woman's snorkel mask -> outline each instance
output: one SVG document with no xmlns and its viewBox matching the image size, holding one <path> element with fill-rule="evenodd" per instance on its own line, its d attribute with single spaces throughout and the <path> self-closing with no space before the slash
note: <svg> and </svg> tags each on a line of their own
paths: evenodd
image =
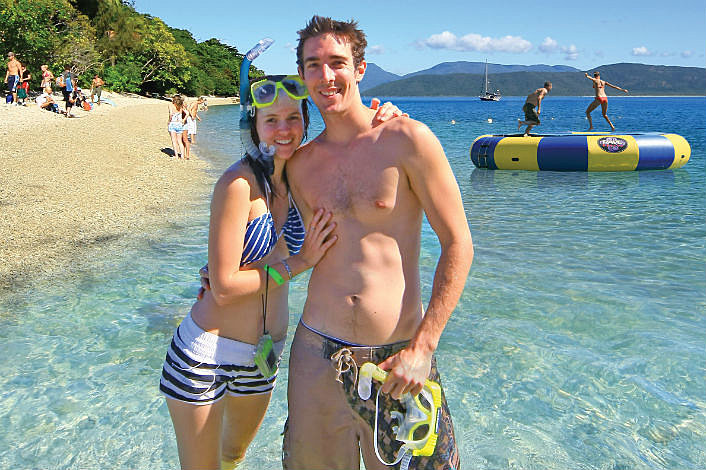
<svg viewBox="0 0 706 470">
<path fill-rule="evenodd" d="M 284 91 L 289 97 L 295 100 L 302 100 L 308 98 L 308 93 L 306 87 L 300 78 L 296 75 L 276 76 L 259 80 L 250 85 L 248 74 L 251 63 L 275 41 L 269 38 L 263 38 L 251 50 L 246 53 L 241 64 L 240 73 L 240 88 L 241 114 L 239 124 L 241 141 L 246 153 L 263 164 L 271 175 L 274 167 L 273 158 L 275 151 L 275 146 L 269 146 L 262 141 L 257 147 L 252 138 L 251 130 L 255 108 L 263 108 L 274 104 L 280 90 Z"/>
</svg>

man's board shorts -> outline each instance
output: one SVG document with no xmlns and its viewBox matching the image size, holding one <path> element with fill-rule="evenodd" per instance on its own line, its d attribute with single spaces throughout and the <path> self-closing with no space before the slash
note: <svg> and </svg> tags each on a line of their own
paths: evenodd
<svg viewBox="0 0 706 470">
<path fill-rule="evenodd" d="M 362 401 L 357 392 L 357 369 L 365 362 L 379 363 L 404 348 L 408 342 L 379 346 L 354 345 L 323 334 L 300 322 L 295 333 L 290 355 L 288 393 L 289 416 L 285 424 L 283 446 L 283 468 L 291 470 L 346 469 L 359 468 L 361 452 L 367 469 L 393 468 L 384 466 L 377 458 L 374 446 L 374 426 L 377 418 L 377 441 L 380 457 L 387 462 L 393 462 L 402 443 L 396 439 L 391 427 L 400 424 L 391 417 L 391 411 L 405 412 L 400 402 L 383 393 L 379 396 L 378 411 L 376 415 L 376 394 L 380 384 L 374 380 L 371 398 Z M 450 414 L 443 392 L 438 425 L 438 439 L 433 455 L 427 457 L 413 456 L 409 464 L 410 469 L 459 469 L 459 455 Z M 441 385 L 435 359 L 432 359 L 430 379 Z"/>
<path fill-rule="evenodd" d="M 19 75 L 10 75 L 8 76 L 7 87 L 7 91 L 11 93 L 12 93 L 16 92 L 20 79 Z"/>
<path fill-rule="evenodd" d="M 522 108 L 524 112 L 525 116 L 525 121 L 540 123 L 539 117 L 538 116 L 534 109 L 535 105 L 531 103 L 526 102 Z"/>
<path fill-rule="evenodd" d="M 270 393 L 274 387 L 277 375 L 267 378 L 260 373 L 253 359 L 256 346 L 224 337 L 205 331 L 197 325 L 189 314 L 181 323 L 175 332 L 164 362 L 160 384 L 160 390 L 166 397 L 195 405 L 207 405 L 219 401 L 224 395 L 241 396 Z M 275 352 L 279 358 L 284 347 L 285 339 L 274 343 Z"/>
<path fill-rule="evenodd" d="M 186 126 L 186 130 L 187 130 L 189 135 L 196 134 L 197 129 L 196 122 L 191 116 L 188 116 L 187 119 Z"/>
</svg>

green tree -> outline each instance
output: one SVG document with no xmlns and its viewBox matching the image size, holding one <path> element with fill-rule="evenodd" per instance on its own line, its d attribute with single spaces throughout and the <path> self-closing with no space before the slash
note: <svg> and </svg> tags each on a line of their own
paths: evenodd
<svg viewBox="0 0 706 470">
<path fill-rule="evenodd" d="M 76 50 L 83 50 L 89 61 L 94 59 L 87 44 L 93 40 L 94 30 L 86 17 L 75 10 L 68 0 L 0 0 L 0 50 L 15 52 L 19 60 L 31 70 L 37 71 L 42 64 L 48 64 L 51 68 L 56 69 L 72 63 Z"/>
<path fill-rule="evenodd" d="M 173 87 L 179 89 L 189 78 L 189 60 L 184 47 L 175 40 L 168 28 L 161 19 L 145 15 L 145 21 L 146 25 L 139 52 L 135 53 L 135 58 L 141 64 L 142 89 L 161 92 Z"/>
<path fill-rule="evenodd" d="M 94 20 L 97 38 L 97 47 L 110 61 L 111 65 L 115 65 L 116 58 L 140 48 L 143 41 L 146 26 L 144 17 L 136 12 L 131 6 L 119 0 L 103 0 L 99 2 Z"/>
</svg>

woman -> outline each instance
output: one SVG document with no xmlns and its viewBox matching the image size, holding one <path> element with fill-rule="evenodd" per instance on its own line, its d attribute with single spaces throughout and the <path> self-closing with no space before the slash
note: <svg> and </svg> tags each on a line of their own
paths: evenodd
<svg viewBox="0 0 706 470">
<path fill-rule="evenodd" d="M 182 137 L 187 114 L 184 108 L 184 102 L 182 96 L 177 94 L 172 98 L 172 102 L 168 106 L 169 115 L 168 124 L 168 129 L 171 139 L 175 158 L 176 157 L 181 158 L 183 157 L 188 158 L 184 151 L 184 147 Z"/>
<path fill-rule="evenodd" d="M 51 71 L 48 70 L 48 65 L 41 65 L 42 78 L 41 87 L 43 91 L 47 87 L 51 87 L 54 82 L 55 78 Z"/>
<path fill-rule="evenodd" d="M 254 116 L 250 115 L 253 142 L 275 148 L 271 174 L 268 161 L 248 154 L 225 171 L 216 184 L 212 198 L 208 253 L 211 289 L 192 308 L 190 313 L 176 331 L 164 365 L 160 388 L 165 395 L 175 430 L 182 468 L 233 468 L 243 457 L 263 419 L 276 378 L 276 372 L 260 370 L 253 358 L 259 341 L 269 333 L 274 343 L 274 367 L 284 346 L 288 321 L 287 280 L 315 265 L 336 239 L 327 237 L 336 225 L 329 223 L 330 215 L 319 211 L 310 224 L 305 238 L 301 218 L 288 191 L 284 166 L 303 140 L 308 118 L 306 104 L 306 89 L 299 78 L 289 77 L 287 83 L 296 93 L 288 93 L 280 81 L 264 80 L 275 91 L 269 103 L 254 101 Z M 181 101 L 175 99 L 174 110 L 170 109 L 170 117 L 181 110 Z M 251 89 L 257 93 L 256 82 Z"/>
<path fill-rule="evenodd" d="M 628 90 L 609 83 L 600 78 L 600 74 L 597 70 L 591 78 L 586 72 L 585 77 L 593 81 L 593 86 L 595 93 L 594 101 L 591 102 L 585 112 L 587 118 L 589 122 L 589 131 L 593 130 L 593 125 L 592 123 L 591 112 L 601 105 L 602 115 L 609 125 L 612 131 L 615 131 L 615 128 L 608 116 L 607 113 L 608 100 L 605 91 L 605 86 L 607 86 L 628 93 Z"/>
</svg>

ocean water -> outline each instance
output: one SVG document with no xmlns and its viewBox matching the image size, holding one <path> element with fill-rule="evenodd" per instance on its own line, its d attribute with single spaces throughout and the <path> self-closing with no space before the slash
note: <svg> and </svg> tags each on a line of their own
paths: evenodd
<svg viewBox="0 0 706 470">
<path fill-rule="evenodd" d="M 682 134 L 692 145 L 691 161 L 676 171 L 603 173 L 512 172 L 474 169 L 467 152 L 474 138 L 480 134 L 515 132 L 523 98 L 507 97 L 495 104 L 471 99 L 392 99 L 406 112 L 425 123 L 439 136 L 460 186 L 475 245 L 475 259 L 461 301 L 446 328 L 437 355 L 447 397 L 453 416 L 464 469 L 703 469 L 706 465 L 706 216 L 704 168 L 706 157 L 706 98 L 610 98 L 609 113 L 619 132 L 658 131 Z M 166 406 L 158 388 L 161 364 L 174 328 L 189 309 L 198 288 L 197 271 L 206 259 L 209 194 L 195 195 L 190 222 L 157 230 L 145 238 L 126 240 L 104 249 L 90 266 L 67 280 L 57 278 L 0 297 L 0 429 L 0 468 L 43 469 L 177 469 L 177 450 Z M 196 152 L 211 162 L 213 179 L 241 153 L 236 131 L 238 108 L 226 105 L 204 112 Z M 267 416 L 242 469 L 280 468 L 281 431 L 286 415 L 287 353 Z M 549 96 L 543 103 L 541 133 L 586 129 L 583 113 L 591 98 Z M 428 298 L 439 248 L 433 232 L 424 225 L 421 263 L 424 297 Z M 306 275 L 294 282 L 290 292 L 291 326 L 296 323 L 305 299 Z M 608 128 L 597 110 L 593 116 L 597 130 Z M 323 126 L 316 115 L 310 133 L 315 136 Z"/>
</svg>

